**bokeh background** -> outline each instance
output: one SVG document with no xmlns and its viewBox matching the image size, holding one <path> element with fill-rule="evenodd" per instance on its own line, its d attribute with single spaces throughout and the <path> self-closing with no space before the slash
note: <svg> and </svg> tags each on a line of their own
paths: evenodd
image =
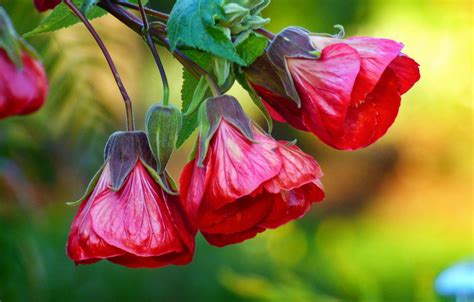
<svg viewBox="0 0 474 302">
<path fill-rule="evenodd" d="M 83 27 L 77 25 L 53 34 L 42 35 L 29 41 L 40 51 L 49 75 L 51 88 L 47 104 L 39 113 L 26 117 L 14 117 L 0 121 L 0 298 L 1 302 L 18 301 L 451 301 L 436 295 L 433 284 L 436 276 L 452 263 L 472 257 L 474 253 L 473 227 L 473 3 L 468 0 L 275 0 L 263 13 L 273 21 L 267 28 L 275 32 L 289 25 L 301 25 L 315 32 L 333 32 L 332 24 L 344 24 L 348 35 L 367 35 L 391 38 L 406 43 L 405 52 L 420 63 L 422 80 L 404 97 L 399 117 L 386 136 L 373 146 L 356 152 L 343 152 L 330 149 L 312 136 L 295 131 L 284 125 L 277 125 L 273 136 L 283 139 L 297 138 L 300 146 L 318 160 L 325 172 L 326 201 L 316 205 L 305 218 L 274 231 L 268 231 L 245 243 L 223 248 L 210 247 L 198 234 L 195 261 L 186 267 L 168 267 L 154 270 L 122 268 L 105 261 L 93 265 L 76 267 L 65 255 L 65 245 L 70 224 L 77 209 L 64 204 L 81 196 L 89 180 L 101 164 L 104 142 L 112 132 L 124 127 L 122 101 L 100 52 Z M 140 38 L 108 15 L 93 22 L 110 48 L 134 101 L 138 127 L 142 127 L 146 109 L 161 98 L 161 82 L 150 56 Z M 36 13 L 30 0 L 0 0 L 21 34 L 33 29 L 42 16 Z M 181 67 L 165 50 L 161 49 L 172 87 L 172 102 L 180 104 Z M 171 164 L 171 172 L 177 179 L 192 145 L 192 139 L 176 153 Z M 263 120 L 244 91 L 237 87 L 230 91 L 243 102 L 249 115 L 263 124 Z M 173 0 L 155 0 L 150 5 L 165 11 L 171 8 Z"/>
</svg>

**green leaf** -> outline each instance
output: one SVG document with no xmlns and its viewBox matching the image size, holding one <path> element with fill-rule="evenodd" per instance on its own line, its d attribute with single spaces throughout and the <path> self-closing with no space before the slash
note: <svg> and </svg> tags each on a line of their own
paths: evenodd
<svg viewBox="0 0 474 302">
<path fill-rule="evenodd" d="M 247 38 L 237 45 L 237 50 L 239 54 L 246 64 L 246 66 L 250 65 L 259 57 L 264 53 L 267 46 L 267 39 L 259 34 L 251 33 Z"/>
<path fill-rule="evenodd" d="M 29 37 L 44 33 L 55 31 L 60 29 L 67 28 L 81 21 L 71 13 L 69 9 L 64 3 L 60 3 L 36 28 L 29 32 L 23 35 L 25 37 Z M 89 20 L 101 17 L 107 14 L 108 12 L 94 5 L 97 1 L 85 0 L 73 0 L 74 4 L 78 7 L 87 12 L 86 15 Z M 129 1 L 136 4 L 137 0 Z"/>
<path fill-rule="evenodd" d="M 183 84 L 181 92 L 182 102 L 182 112 L 187 112 L 190 107 L 192 103 L 193 97 L 200 81 L 194 77 L 187 69 L 183 69 Z M 183 121 L 176 145 L 177 149 L 181 146 L 194 131 L 198 125 L 197 111 L 195 110 L 193 113 L 183 116 Z M 204 52 L 196 50 L 189 50 L 184 53 L 192 60 L 207 71 L 211 70 L 212 66 L 212 56 Z M 208 96 L 209 92 L 208 90 L 207 94 Z"/>
<path fill-rule="evenodd" d="M 219 20 L 225 20 L 226 18 L 222 5 L 222 0 L 178 0 L 171 11 L 167 27 L 170 43 L 173 50 L 179 46 L 185 46 L 205 51 L 220 57 L 225 58 L 241 65 L 245 64 L 244 60 L 239 56 L 230 38 L 230 31 L 221 26 L 216 25 Z"/>
</svg>

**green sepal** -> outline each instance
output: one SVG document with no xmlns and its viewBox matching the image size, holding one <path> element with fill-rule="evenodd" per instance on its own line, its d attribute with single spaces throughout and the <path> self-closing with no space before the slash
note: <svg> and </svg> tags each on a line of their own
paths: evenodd
<svg viewBox="0 0 474 302">
<path fill-rule="evenodd" d="M 208 81 L 205 77 L 201 77 L 194 91 L 191 102 L 186 110 L 187 111 L 183 113 L 184 116 L 188 116 L 193 113 L 197 110 L 204 99 L 208 90 L 209 86 L 209 82 Z"/>
<path fill-rule="evenodd" d="M 23 68 L 21 40 L 14 27 L 8 15 L 4 9 L 0 6 L 0 49 L 3 48 L 6 52 L 9 58 L 15 65 L 19 69 Z"/>
<path fill-rule="evenodd" d="M 150 175 L 157 184 L 167 193 L 171 195 L 179 195 L 179 191 L 178 193 L 176 189 L 176 184 L 175 184 L 173 179 L 171 188 L 168 184 L 168 177 L 171 178 L 165 170 L 164 173 L 159 175 L 155 170 L 155 169 L 151 167 L 146 163 L 142 161 L 142 163 L 150 174 Z M 165 178 L 165 180 L 162 179 Z"/>
<path fill-rule="evenodd" d="M 160 174 L 164 171 L 169 160 L 175 148 L 179 133 L 182 126 L 182 115 L 179 109 L 173 106 L 154 105 L 148 112 L 146 119 L 146 127 L 147 135 L 150 147 L 156 159 L 156 171 Z"/>
<path fill-rule="evenodd" d="M 268 129 L 268 133 L 271 133 L 273 130 L 273 120 L 267 108 L 263 103 L 261 98 L 260 97 L 250 84 L 243 73 L 238 73 L 237 76 L 237 80 L 242 87 L 246 90 L 254 103 L 260 111 L 264 117 L 266 121 Z"/>
<path fill-rule="evenodd" d="M 85 192 L 78 200 L 71 202 L 66 202 L 66 205 L 71 206 L 77 206 L 89 196 L 95 188 L 102 173 L 104 169 L 107 164 L 107 162 L 105 162 L 95 174 L 92 179 L 89 183 Z"/>
</svg>

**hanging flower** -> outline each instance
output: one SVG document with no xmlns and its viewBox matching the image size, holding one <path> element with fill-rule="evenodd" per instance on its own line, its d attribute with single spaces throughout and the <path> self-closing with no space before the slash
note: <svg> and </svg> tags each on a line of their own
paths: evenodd
<svg viewBox="0 0 474 302">
<path fill-rule="evenodd" d="M 53 9 L 62 2 L 60 1 L 62 0 L 34 0 L 34 4 L 36 8 L 39 12 L 43 12 L 49 10 L 49 9 Z"/>
<path fill-rule="evenodd" d="M 278 121 L 288 122 L 298 129 L 312 132 L 328 145 L 340 149 L 348 150 L 361 148 L 373 143 L 386 133 L 398 114 L 402 94 L 406 93 L 420 78 L 418 64 L 412 59 L 402 53 L 403 44 L 391 40 L 366 37 L 354 37 L 347 39 L 312 35 L 299 28 L 288 28 L 276 36 L 268 50 L 267 55 L 260 59 L 247 72 L 250 83 L 263 100 L 273 118 Z M 266 73 L 260 74 L 263 69 Z"/>
<path fill-rule="evenodd" d="M 106 162 L 91 184 L 73 221 L 67 245 L 67 254 L 77 264 L 88 264 L 104 259 L 129 267 L 143 267 L 154 268 L 171 264 L 182 265 L 192 261 L 194 250 L 194 234 L 186 218 L 178 197 L 166 193 L 156 181 L 157 176 L 150 167 L 156 164 L 149 148 L 145 132 L 126 132 L 113 134 L 106 147 Z"/>
<path fill-rule="evenodd" d="M 275 228 L 290 221 L 301 217 L 309 210 L 312 203 L 323 200 L 324 194 L 321 182 L 322 172 L 316 161 L 296 147 L 285 142 L 278 142 L 251 125 L 235 99 L 226 96 L 208 100 L 207 108 L 213 130 L 212 138 L 202 135 L 200 141 L 210 139 L 208 146 L 201 146 L 195 159 L 188 163 L 182 173 L 180 181 L 181 195 L 184 206 L 196 226 L 211 244 L 221 246 L 240 242 L 253 237 L 268 228 Z M 219 118 L 211 117 L 221 108 L 234 108 L 232 113 L 224 112 Z M 203 150 L 207 153 L 204 158 Z"/>
</svg>

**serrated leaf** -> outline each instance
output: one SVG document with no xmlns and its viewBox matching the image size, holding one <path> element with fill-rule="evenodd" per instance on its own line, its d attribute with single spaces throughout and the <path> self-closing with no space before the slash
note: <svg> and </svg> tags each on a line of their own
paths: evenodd
<svg viewBox="0 0 474 302">
<path fill-rule="evenodd" d="M 60 3 L 37 27 L 28 33 L 24 34 L 24 37 L 29 37 L 44 33 L 50 32 L 58 30 L 69 27 L 75 24 L 80 22 L 80 20 L 70 12 L 69 8 L 63 3 Z M 88 3 L 91 2 L 95 2 L 97 1 L 83 0 L 73 0 L 73 2 L 76 6 L 81 8 L 83 10 L 87 11 L 86 15 L 89 20 L 101 17 L 107 14 L 107 11 L 104 10 L 97 6 L 93 5 L 95 3 Z M 138 0 L 133 0 L 132 3 L 136 3 Z"/>
<path fill-rule="evenodd" d="M 194 94 L 199 82 L 187 69 L 183 69 L 183 84 L 181 92 L 182 102 L 182 112 L 187 112 L 192 102 Z M 183 121 L 176 145 L 177 149 L 181 146 L 194 131 L 198 125 L 197 111 L 196 111 L 183 117 Z M 212 66 L 212 55 L 200 51 L 194 50 L 189 50 L 184 53 L 192 60 L 207 71 L 211 70 Z"/>
<path fill-rule="evenodd" d="M 185 46 L 205 51 L 220 57 L 225 58 L 241 65 L 245 63 L 238 54 L 225 28 L 220 26 L 216 25 L 217 20 L 225 20 L 226 18 L 222 5 L 222 0 L 178 0 L 171 11 L 167 27 L 171 48 L 174 49 L 179 46 Z"/>
<path fill-rule="evenodd" d="M 250 65 L 260 56 L 264 53 L 268 42 L 266 38 L 260 35 L 253 33 L 251 33 L 246 39 L 237 45 L 237 50 L 239 54 L 246 64 L 246 66 Z"/>
</svg>

